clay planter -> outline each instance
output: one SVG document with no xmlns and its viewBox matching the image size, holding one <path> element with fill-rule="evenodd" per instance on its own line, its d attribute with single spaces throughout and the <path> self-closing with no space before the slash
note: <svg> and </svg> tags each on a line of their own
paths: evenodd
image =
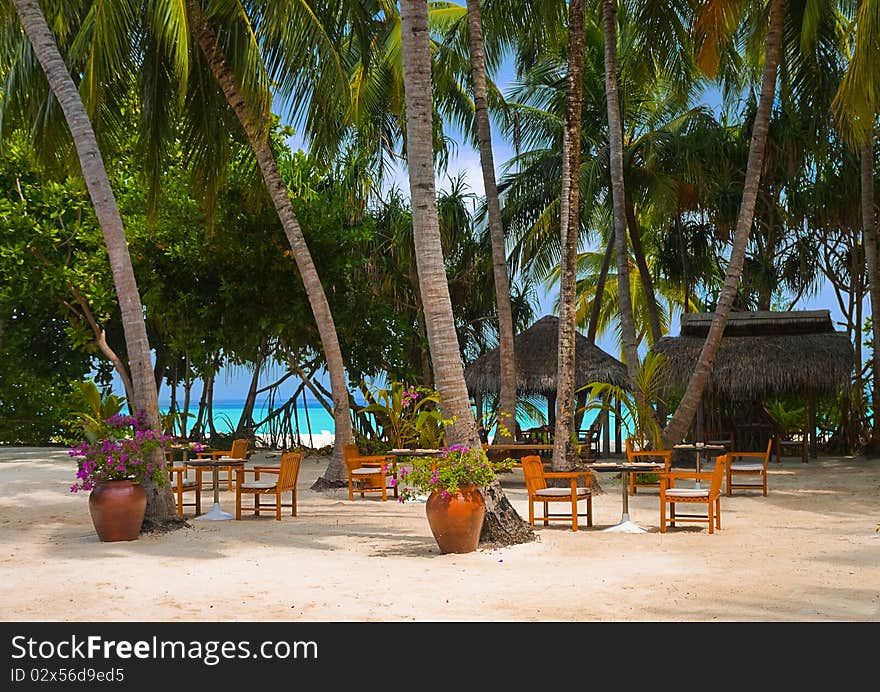
<svg viewBox="0 0 880 692">
<path fill-rule="evenodd" d="M 147 500 L 147 494 L 141 484 L 130 480 L 117 480 L 100 482 L 91 492 L 89 498 L 89 508 L 94 527 L 101 541 L 106 542 L 137 540 L 145 514 Z"/>
<path fill-rule="evenodd" d="M 462 486 L 457 493 L 444 498 L 440 492 L 432 492 L 426 501 L 426 513 L 429 525 L 442 554 L 473 552 L 477 547 L 485 513 L 485 503 L 482 495 L 476 486 Z"/>
</svg>

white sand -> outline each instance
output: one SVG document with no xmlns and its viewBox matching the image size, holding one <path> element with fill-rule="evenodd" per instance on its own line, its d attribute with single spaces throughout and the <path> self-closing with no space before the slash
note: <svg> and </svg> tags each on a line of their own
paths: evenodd
<svg viewBox="0 0 880 692">
<path fill-rule="evenodd" d="M 0 447 L 0 620 L 13 621 L 565 621 L 880 621 L 880 502 L 880 460 L 822 458 L 803 465 L 792 457 L 771 465 L 768 498 L 751 491 L 722 500 L 722 530 L 711 536 L 703 525 L 687 525 L 660 535 L 657 491 L 647 490 L 630 499 L 630 515 L 650 532 L 635 534 L 602 531 L 621 519 L 621 495 L 614 474 L 600 474 L 603 492 L 594 498 L 595 527 L 573 532 L 563 524 L 537 528 L 538 541 L 462 555 L 440 555 L 427 524 L 423 504 L 402 504 L 373 497 L 349 501 L 345 489 L 322 495 L 308 489 L 327 464 L 326 456 L 305 459 L 298 489 L 299 516 L 191 523 L 193 527 L 122 543 L 100 543 L 90 523 L 86 494 L 69 494 L 75 468 L 63 449 Z M 520 470 L 502 476 L 503 488 L 521 516 L 529 515 Z M 224 510 L 234 510 L 234 495 L 221 493 Z M 277 463 L 279 454 L 258 452 L 260 462 Z M 205 493 L 204 508 L 210 508 L 211 493 Z"/>
</svg>

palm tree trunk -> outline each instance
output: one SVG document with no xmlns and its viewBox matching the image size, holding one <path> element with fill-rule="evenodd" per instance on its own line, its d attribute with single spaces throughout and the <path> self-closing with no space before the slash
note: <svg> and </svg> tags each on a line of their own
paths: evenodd
<svg viewBox="0 0 880 692">
<path fill-rule="evenodd" d="M 613 253 L 615 240 L 612 232 L 608 239 L 599 274 L 596 283 L 596 287 L 588 325 L 587 338 L 591 343 L 595 343 L 601 314 L 601 308 L 604 297 L 605 287 Z"/>
<path fill-rule="evenodd" d="M 659 308 L 650 272 L 642 243 L 640 230 L 632 202 L 628 198 L 626 206 L 627 223 L 629 230 L 629 236 L 644 292 L 645 292 L 651 335 L 651 344 L 656 343 L 662 336 L 659 313 Z"/>
<path fill-rule="evenodd" d="M 188 0 L 187 5 L 193 23 L 193 33 L 228 103 L 239 119 L 256 156 L 259 167 L 291 248 L 313 313 L 324 351 L 332 391 L 335 438 L 331 460 L 323 475 L 313 484 L 314 489 L 342 484 L 346 477 L 342 447 L 354 440 L 349 409 L 349 395 L 343 357 L 329 304 L 278 167 L 267 136 L 262 131 L 263 123 L 255 123 L 235 82 L 234 75 L 219 47 L 215 33 L 195 0 Z"/>
<path fill-rule="evenodd" d="M 569 48 L 565 126 L 563 139 L 560 202 L 560 245 L 561 251 L 557 371 L 556 414 L 555 418 L 552 469 L 558 471 L 569 469 L 576 462 L 577 450 L 573 440 L 575 392 L 575 343 L 577 257 L 579 235 L 579 179 L 582 115 L 584 48 L 585 4 L 583 0 L 572 0 L 569 5 Z"/>
<path fill-rule="evenodd" d="M 499 423 L 496 434 L 500 443 L 511 441 L 513 437 L 516 408 L 516 374 L 513 323 L 504 231 L 496 180 L 487 97 L 486 74 L 483 40 L 483 34 L 479 0 L 467 0 L 470 50 L 475 113 L 492 251 L 493 269 L 498 319 L 500 370 L 500 385 L 497 418 Z"/>
<path fill-rule="evenodd" d="M 666 448 L 681 441 L 690 426 L 704 391 L 740 281 L 746 248 L 754 217 L 755 206 L 760 182 L 778 67 L 781 54 L 781 42 L 785 5 L 785 0 L 772 0 L 766 45 L 761 92 L 751 138 L 742 198 L 729 261 L 724 282 L 713 319 L 696 365 L 680 403 L 663 433 L 663 440 Z"/>
<path fill-rule="evenodd" d="M 872 411 L 872 426 L 870 439 L 864 452 L 868 457 L 880 456 L 880 415 L 877 408 L 877 402 L 880 395 L 880 275 L 878 267 L 878 243 L 875 217 L 876 213 L 873 196 L 874 183 L 873 178 L 873 142 L 869 141 L 860 149 L 861 207 L 867 275 L 871 309 L 872 321 L 873 354 L 871 407 Z M 861 360 L 856 362 L 861 368 Z"/>
<path fill-rule="evenodd" d="M 432 135 L 431 68 L 427 22 L 427 6 L 424 0 L 402 0 L 400 4 L 406 111 L 407 158 L 413 219 L 413 233 L 421 293 L 436 388 L 444 418 L 451 421 L 445 425 L 447 445 L 457 444 L 479 449 L 481 445 L 466 386 L 448 287 L 439 229 L 433 163 Z M 486 511 L 480 541 L 495 543 L 512 544 L 535 539 L 531 527 L 519 517 L 497 480 L 484 492 Z"/>
<path fill-rule="evenodd" d="M 60 54 L 37 0 L 13 0 L 26 34 L 45 73 L 50 86 L 62 109 L 76 148 L 84 179 L 104 237 L 121 314 L 136 410 L 143 411 L 150 426 L 160 430 L 157 392 L 153 375 L 150 347 L 145 324 L 142 305 L 131 261 L 123 224 L 91 124 L 77 89 Z M 151 482 L 144 482 L 148 497 L 145 520 L 155 523 L 164 522 L 176 516 L 176 509 L 170 485 L 158 486 Z M 160 448 L 154 452 L 153 463 L 164 465 L 164 455 Z"/>
<path fill-rule="evenodd" d="M 626 201 L 623 166 L 622 128 L 618 95 L 616 41 L 616 0 L 603 0 L 604 60 L 606 98 L 608 117 L 608 131 L 615 245 L 617 266 L 618 297 L 623 349 L 630 380 L 633 380 L 639 364 L 630 286 L 626 230 Z"/>
</svg>

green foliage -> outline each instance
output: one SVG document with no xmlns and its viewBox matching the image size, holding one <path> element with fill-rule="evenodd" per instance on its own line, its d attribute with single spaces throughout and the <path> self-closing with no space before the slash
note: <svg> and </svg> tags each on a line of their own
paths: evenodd
<svg viewBox="0 0 880 692">
<path fill-rule="evenodd" d="M 807 428 L 807 413 L 804 404 L 798 405 L 792 400 L 781 397 L 767 400 L 763 403 L 764 409 L 781 433 L 786 434 L 801 432 Z"/>
<path fill-rule="evenodd" d="M 663 401 L 662 397 L 667 377 L 667 362 L 664 355 L 650 351 L 636 369 L 632 391 L 619 386 L 601 382 L 591 383 L 580 389 L 588 391 L 589 398 L 584 410 L 598 410 L 614 412 L 614 401 L 620 401 L 622 422 L 631 432 L 631 437 L 643 448 L 653 447 L 658 448 L 662 446 L 661 428 L 657 418 L 655 406 Z"/>
<path fill-rule="evenodd" d="M 371 392 L 370 396 L 373 403 L 361 408 L 361 412 L 373 413 L 377 422 L 382 427 L 382 436 L 387 438 L 392 447 L 400 449 L 414 447 L 437 449 L 443 444 L 444 435 L 443 420 L 437 407 L 439 403 L 439 396 L 436 391 L 426 387 L 409 386 L 400 382 L 393 382 L 389 388 L 374 388 Z"/>
<path fill-rule="evenodd" d="M 454 446 L 444 450 L 440 456 L 416 457 L 406 464 L 398 467 L 398 474 L 400 479 L 399 496 L 401 502 L 415 499 L 419 496 L 438 492 L 445 498 L 457 493 L 462 486 L 472 485 L 482 489 L 488 487 L 494 480 L 498 471 L 510 469 L 512 461 L 508 459 L 500 462 L 490 462 L 484 450 L 480 449 L 472 449 L 462 446 Z"/>
<path fill-rule="evenodd" d="M 68 415 L 68 420 L 72 427 L 85 430 L 85 436 L 91 442 L 95 442 L 96 431 L 105 430 L 105 421 L 112 418 L 120 413 L 125 405 L 125 398 L 116 395 L 109 391 L 101 392 L 93 379 L 74 383 L 74 388 L 68 400 L 71 409 Z"/>
<path fill-rule="evenodd" d="M 92 490 L 96 485 L 104 481 L 121 480 L 132 480 L 141 483 L 148 479 L 160 486 L 167 482 L 164 459 L 156 460 L 153 451 L 163 447 L 170 439 L 158 430 L 150 429 L 142 411 L 135 416 L 115 414 L 103 419 L 95 419 L 87 414 L 82 418 L 85 439 L 71 446 L 70 455 L 77 458 L 77 481 L 71 488 L 71 492 Z M 103 406 L 104 401 L 98 401 L 98 407 Z"/>
<path fill-rule="evenodd" d="M 166 434 L 174 436 L 179 430 L 181 434 L 184 428 L 184 421 L 189 418 L 194 418 L 197 416 L 193 413 L 185 413 L 180 410 L 170 410 L 160 414 L 160 420 L 163 430 Z"/>
</svg>

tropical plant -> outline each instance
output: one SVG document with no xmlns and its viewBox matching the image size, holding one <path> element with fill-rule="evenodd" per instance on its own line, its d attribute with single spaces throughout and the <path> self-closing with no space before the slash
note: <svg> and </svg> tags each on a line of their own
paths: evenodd
<svg viewBox="0 0 880 692">
<path fill-rule="evenodd" d="M 799 406 L 794 402 L 786 400 L 782 398 L 776 398 L 764 402 L 763 407 L 767 414 L 782 434 L 786 435 L 804 431 L 807 425 L 807 415 L 805 406 L 801 405 Z"/>
<path fill-rule="evenodd" d="M 59 50 L 58 45 L 38 2 L 34 0 L 13 0 L 14 5 L 25 33 L 67 123 L 79 160 L 82 176 L 94 206 L 107 246 L 110 267 L 121 311 L 128 358 L 128 374 L 131 378 L 132 406 L 145 412 L 152 426 L 158 427 L 158 395 L 153 377 L 150 345 L 146 329 L 143 306 L 133 269 L 123 223 L 92 125 L 80 94 Z M 146 514 L 151 520 L 166 521 L 175 515 L 173 496 L 170 491 L 148 485 L 148 501 Z M 153 463 L 158 465 L 159 457 L 155 455 Z"/>
<path fill-rule="evenodd" d="M 557 381 L 556 414 L 552 468 L 556 471 L 567 470 L 574 460 L 576 452 L 572 445 L 574 426 L 576 311 L 577 259 L 580 224 L 580 167 L 583 89 L 585 4 L 584 0 L 573 0 L 569 4 L 569 67 L 567 77 L 565 120 L 562 149 L 562 164 L 559 221 L 561 262 L 560 267 L 559 316 L 557 355 Z"/>
<path fill-rule="evenodd" d="M 403 0 L 400 4 L 402 46 L 406 111 L 406 149 L 410 191 L 413 208 L 413 234 L 418 276 L 434 378 L 444 416 L 447 442 L 474 448 L 481 445 L 466 383 L 444 264 L 435 192 L 431 95 L 432 91 L 431 57 L 428 36 L 427 6 L 423 0 Z M 487 509 L 480 538 L 511 544 L 531 539 L 534 534 L 506 498 L 500 484 L 494 479 L 493 485 L 484 494 Z"/>
<path fill-rule="evenodd" d="M 267 190 L 277 211 L 308 298 L 321 339 L 330 380 L 336 441 L 333 456 L 325 474 L 325 481 L 339 480 L 345 475 L 341 447 L 353 440 L 345 366 L 333 317 L 328 300 L 279 169 L 269 134 L 271 120 L 267 116 L 271 99 L 269 92 L 269 72 L 273 66 L 282 70 L 279 86 L 283 92 L 294 89 L 300 74 L 312 72 L 298 60 L 319 46 L 315 43 L 297 43 L 290 49 L 286 19 L 269 11 L 258 24 L 264 34 L 261 38 L 253 30 L 255 17 L 250 18 L 233 7 L 232 14 L 215 18 L 224 20 L 223 31 L 216 31 L 199 3 L 189 0 L 187 6 L 189 27 L 226 101 L 237 117 L 252 148 Z M 261 39 L 275 52 L 271 60 L 262 61 L 259 44 Z M 329 81 L 333 63 L 332 58 L 325 68 L 325 76 Z M 310 27 L 306 34 L 321 33 L 324 27 Z M 343 94 L 345 89 L 336 89 L 336 95 Z M 296 31 L 297 41 L 302 38 Z"/>
<path fill-rule="evenodd" d="M 107 391 L 102 393 L 93 379 L 75 383 L 74 389 L 69 398 L 69 402 L 72 409 L 69 415 L 69 421 L 72 427 L 96 430 L 102 426 L 102 422 L 119 414 L 125 405 L 126 399 Z"/>
<path fill-rule="evenodd" d="M 416 447 L 436 449 L 442 445 L 444 438 L 443 421 L 438 409 L 439 397 L 436 391 L 426 387 L 409 385 L 395 381 L 387 388 L 379 388 L 372 390 L 370 399 L 374 402 L 358 410 L 362 412 L 373 413 L 381 426 L 384 434 L 393 448 L 402 449 Z"/>
<path fill-rule="evenodd" d="M 513 462 L 509 459 L 497 462 L 490 462 L 483 448 L 474 449 L 463 446 L 453 446 L 442 450 L 441 456 L 416 457 L 406 464 L 398 467 L 399 480 L 398 485 L 400 502 L 418 499 L 436 492 L 445 499 L 455 494 L 464 486 L 475 486 L 484 491 L 496 478 L 497 471 L 510 468 Z"/>
<path fill-rule="evenodd" d="M 663 394 L 667 379 L 667 361 L 665 355 L 649 351 L 635 370 L 632 390 L 605 382 L 593 382 L 578 390 L 588 392 L 588 400 L 585 409 L 616 413 L 615 401 L 620 403 L 622 423 L 632 439 L 643 449 L 654 448 L 662 448 L 661 424 L 657 416 L 657 405 L 665 405 Z"/>
<path fill-rule="evenodd" d="M 698 360 L 678 407 L 663 432 L 664 446 L 670 446 L 682 440 L 694 417 L 710 375 L 712 365 L 721 345 L 721 339 L 739 287 L 749 236 L 753 223 L 763 167 L 772 107 L 776 88 L 777 73 L 782 53 L 786 0 L 772 0 L 770 4 L 760 95 L 754 121 L 743 189 L 732 245 L 724 280 L 711 324 Z M 719 46 L 723 41 L 717 41 L 719 31 L 731 30 L 735 23 L 722 27 L 714 25 L 714 3 L 708 3 L 702 8 L 706 11 L 698 16 L 695 30 L 699 36 L 698 45 L 704 59 L 702 65 L 708 69 L 717 68 L 717 62 L 712 64 L 710 58 L 718 55 Z"/>
<path fill-rule="evenodd" d="M 514 343 L 514 331 L 504 229 L 496 180 L 488 106 L 486 78 L 486 64 L 483 41 L 483 29 L 479 0 L 467 0 L 467 15 L 475 116 L 479 143 L 481 167 L 486 200 L 487 217 L 491 241 L 498 322 L 500 370 L 500 382 L 498 400 L 498 417 L 516 415 L 516 373 Z M 513 441 L 512 437 L 503 428 L 499 428 L 500 441 Z"/>
<path fill-rule="evenodd" d="M 159 486 L 166 485 L 167 475 L 163 464 L 155 464 L 152 452 L 163 447 L 171 438 L 157 429 L 150 427 L 142 411 L 133 416 L 117 414 L 98 421 L 86 415 L 82 420 L 84 439 L 70 448 L 69 455 L 77 459 L 77 481 L 69 488 L 72 493 L 92 490 L 96 485 L 104 481 L 129 480 L 142 483 L 148 480 Z"/>
</svg>

